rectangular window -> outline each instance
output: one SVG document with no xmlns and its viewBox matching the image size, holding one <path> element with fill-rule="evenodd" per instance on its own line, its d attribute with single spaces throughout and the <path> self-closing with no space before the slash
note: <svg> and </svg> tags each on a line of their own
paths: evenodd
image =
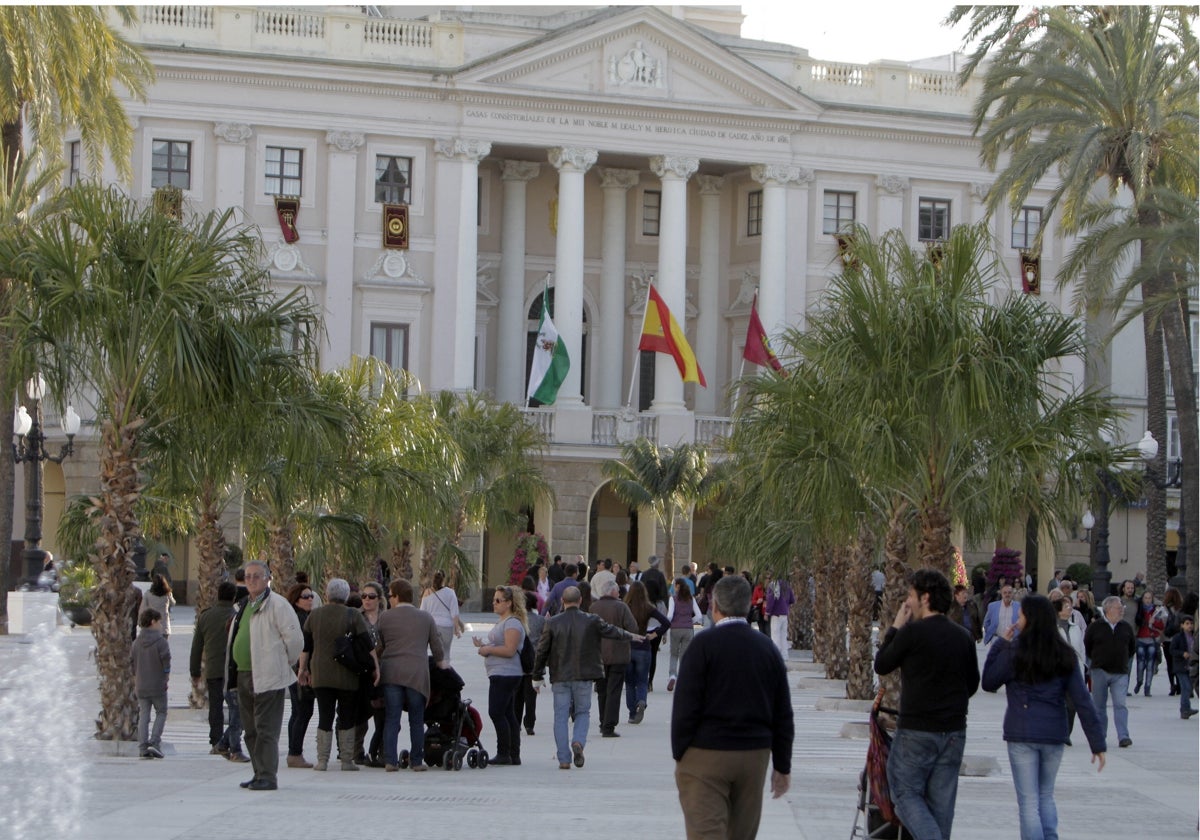
<svg viewBox="0 0 1200 840">
<path fill-rule="evenodd" d="M 170 140 L 153 139 L 152 146 L 151 186 L 155 189 L 169 184 L 184 190 L 191 190 L 191 142 Z"/>
<path fill-rule="evenodd" d="M 409 204 L 411 200 L 411 192 L 412 158 L 389 155 L 377 155 L 375 173 L 375 199 L 377 203 L 398 204 Z"/>
<path fill-rule="evenodd" d="M 950 215 L 951 203 L 947 200 L 919 198 L 918 237 L 919 241 L 943 241 L 947 239 L 950 231 Z"/>
<path fill-rule="evenodd" d="M 747 200 L 747 219 L 746 236 L 751 237 L 762 236 L 763 190 L 753 190 L 748 193 Z"/>
<path fill-rule="evenodd" d="M 394 370 L 407 370 L 408 358 L 408 340 L 409 326 L 405 324 L 371 323 L 370 355 L 383 361 Z"/>
<path fill-rule="evenodd" d="M 1033 247 L 1041 227 L 1042 209 L 1037 207 L 1021 207 L 1014 219 L 1012 230 L 1012 247 L 1016 249 L 1027 250 Z"/>
<path fill-rule="evenodd" d="M 81 141 L 71 141 L 68 145 L 68 161 L 67 186 L 73 186 L 79 182 L 81 178 Z"/>
<path fill-rule="evenodd" d="M 653 237 L 658 237 L 660 229 L 661 195 L 661 191 L 645 190 L 643 194 L 642 221 L 642 232 L 644 236 Z"/>
<path fill-rule="evenodd" d="M 1167 417 L 1167 443 L 1166 458 L 1168 462 L 1168 469 L 1170 466 L 1170 462 L 1175 460 L 1181 458 L 1181 435 L 1177 415 L 1171 412 Z"/>
<path fill-rule="evenodd" d="M 831 191 L 827 190 L 824 194 L 823 227 L 823 234 L 835 234 L 845 232 L 853 226 L 856 220 L 856 192 Z"/>
<path fill-rule="evenodd" d="M 266 158 L 264 192 L 269 195 L 277 195 L 298 196 L 302 195 L 303 166 L 303 150 L 298 148 L 266 146 L 265 153 Z"/>
</svg>

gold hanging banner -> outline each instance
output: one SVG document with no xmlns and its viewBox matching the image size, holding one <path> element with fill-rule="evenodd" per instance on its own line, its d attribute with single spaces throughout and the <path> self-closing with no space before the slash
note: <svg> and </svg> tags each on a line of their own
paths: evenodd
<svg viewBox="0 0 1200 840">
<path fill-rule="evenodd" d="M 1040 295 L 1041 289 L 1040 266 L 1040 254 L 1036 252 L 1020 251 L 1020 265 L 1023 291 L 1027 294 Z"/>
<path fill-rule="evenodd" d="M 296 226 L 296 222 L 300 206 L 300 197 L 282 196 L 275 196 L 274 200 L 277 217 L 285 241 L 289 244 L 297 242 L 300 237 Z"/>
<path fill-rule="evenodd" d="M 409 209 L 407 205 L 397 204 L 383 204 L 383 244 L 386 249 L 408 250 L 409 246 Z"/>
</svg>

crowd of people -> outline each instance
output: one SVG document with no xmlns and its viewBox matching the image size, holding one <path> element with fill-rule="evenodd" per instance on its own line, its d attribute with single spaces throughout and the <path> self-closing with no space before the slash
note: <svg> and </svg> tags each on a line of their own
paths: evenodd
<svg viewBox="0 0 1200 840">
<path fill-rule="evenodd" d="M 589 572 L 581 557 L 572 562 L 558 556 L 532 568 L 520 586 L 496 586 L 490 601 L 496 619 L 487 634 L 471 636 L 489 682 L 487 709 L 495 739 L 490 765 L 520 766 L 522 735 L 534 735 L 538 700 L 547 671 L 552 685 L 553 732 L 560 769 L 583 768 L 594 692 L 601 738 L 618 738 L 623 699 L 627 725 L 641 724 L 651 697 L 660 643 L 669 640 L 667 692 L 674 694 L 671 736 L 679 794 L 691 835 L 719 825 L 740 837 L 757 824 L 768 768 L 774 796 L 787 792 L 793 731 L 786 676 L 787 616 L 796 599 L 787 580 L 711 565 L 701 575 L 685 562 L 669 582 L 658 556 L 626 569 L 606 558 Z M 874 670 L 901 675 L 900 713 L 888 764 L 888 781 L 897 813 L 914 838 L 950 837 L 970 697 L 978 690 L 1006 690 L 1004 728 L 1023 838 L 1056 837 L 1054 779 L 1077 720 L 1099 770 L 1104 768 L 1110 706 L 1119 748 L 1132 746 L 1126 696 L 1151 693 L 1161 662 L 1184 720 L 1198 713 L 1190 706 L 1197 679 L 1193 611 L 1174 589 L 1160 599 L 1133 579 L 1098 604 L 1058 573 L 1045 596 L 1001 580 L 977 594 L 928 568 L 911 574 L 909 595 L 880 641 Z M 275 790 L 285 694 L 289 697 L 287 767 L 325 771 L 333 757 L 343 769 L 425 770 L 424 729 L 432 669 L 449 669 L 451 644 L 465 632 L 457 594 L 439 571 L 419 598 L 410 582 L 328 580 L 323 597 L 302 572 L 284 596 L 271 590 L 267 565 L 253 561 L 217 588 L 215 605 L 198 615 L 189 664 L 195 687 L 208 695 L 211 753 L 253 765 L 248 790 Z M 141 755 L 160 758 L 170 654 L 167 642 L 170 583 L 155 575 L 155 600 L 143 604 L 134 652 Z M 304 758 L 304 744 L 314 711 L 317 717 L 315 763 Z M 408 714 L 409 749 L 397 749 L 403 715 Z M 738 704 L 722 703 L 725 690 L 738 691 Z M 988 648 L 981 672 L 976 650 L 980 641 Z M 713 784 L 726 786 L 722 797 L 712 797 Z"/>
</svg>

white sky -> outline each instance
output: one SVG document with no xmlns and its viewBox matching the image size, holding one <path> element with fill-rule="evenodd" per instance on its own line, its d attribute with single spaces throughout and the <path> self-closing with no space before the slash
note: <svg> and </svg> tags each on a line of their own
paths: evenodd
<svg viewBox="0 0 1200 840">
<path fill-rule="evenodd" d="M 742 28 L 742 37 L 784 43 L 806 49 L 813 58 L 850 63 L 866 63 L 883 58 L 907 61 L 947 54 L 960 48 L 962 25 L 952 29 L 940 25 L 953 6 L 953 2 L 930 2 L 923 0 L 884 3 L 877 0 L 844 0 L 820 3 L 779 0 L 751 0 L 741 3 L 742 12 L 747 16 Z"/>
</svg>

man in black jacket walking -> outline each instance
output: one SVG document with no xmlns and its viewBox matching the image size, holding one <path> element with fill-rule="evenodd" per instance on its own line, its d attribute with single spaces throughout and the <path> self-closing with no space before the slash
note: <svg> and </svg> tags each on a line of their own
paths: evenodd
<svg viewBox="0 0 1200 840">
<path fill-rule="evenodd" d="M 1136 642 L 1132 626 L 1123 620 L 1126 608 L 1121 597 L 1109 596 L 1102 603 L 1102 618 L 1089 625 L 1084 635 L 1085 651 L 1091 662 L 1092 698 L 1103 729 L 1107 734 L 1108 717 L 1107 712 L 1108 697 L 1112 700 L 1114 721 L 1121 749 L 1129 747 L 1133 744 L 1128 727 L 1128 712 L 1126 704 L 1130 662 L 1135 652 Z"/>
<path fill-rule="evenodd" d="M 580 610 L 581 592 L 577 586 L 568 586 L 561 595 L 563 611 L 547 620 L 538 643 L 533 670 L 534 687 L 540 690 L 547 665 L 549 669 L 554 701 L 554 732 L 560 769 L 570 769 L 572 761 L 576 767 L 583 767 L 586 741 L 590 718 L 592 684 L 604 676 L 600 647 L 601 638 L 643 641 L 643 637 L 610 624 L 598 616 Z M 568 741 L 568 718 L 573 706 L 574 710 L 574 726 L 572 736 Z"/>
<path fill-rule="evenodd" d="M 676 686 L 671 725 L 672 754 L 676 761 L 675 777 L 688 838 L 755 838 L 761 817 L 763 787 L 769 762 L 772 766 L 771 789 L 774 799 L 785 794 L 789 786 L 794 724 L 786 667 L 772 641 L 747 624 L 752 589 L 741 575 L 722 577 L 713 587 L 713 628 L 696 635 L 682 658 Z"/>
</svg>

